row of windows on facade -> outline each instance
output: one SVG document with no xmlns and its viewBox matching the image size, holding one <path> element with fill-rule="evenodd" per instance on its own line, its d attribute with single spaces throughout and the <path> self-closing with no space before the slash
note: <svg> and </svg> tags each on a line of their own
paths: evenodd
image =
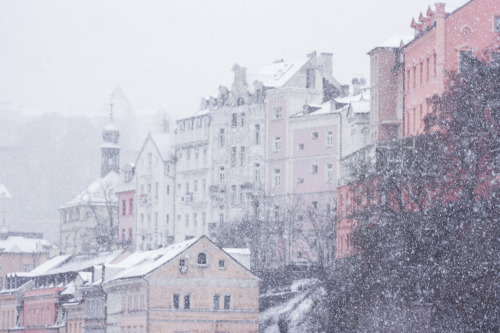
<svg viewBox="0 0 500 333">
<path fill-rule="evenodd" d="M 2 326 L 1 324 L 2 329 L 7 329 L 16 325 L 15 320 L 15 315 L 16 311 L 14 310 L 6 310 L 2 311 Z"/>
<path fill-rule="evenodd" d="M 28 310 L 26 314 L 27 316 L 25 319 L 25 326 L 34 326 L 47 325 L 52 324 L 50 321 L 50 311 L 48 306 L 31 306 L 26 310 Z"/>
<path fill-rule="evenodd" d="M 134 200 L 133 198 L 129 198 L 128 205 L 128 215 L 134 216 Z M 128 200 L 124 199 L 122 201 L 122 214 L 123 216 L 127 215 L 127 201 Z"/>
<path fill-rule="evenodd" d="M 275 138 L 274 136 L 273 151 L 275 152 L 279 152 L 281 151 L 282 141 L 280 136 L 276 136 Z M 328 131 L 326 136 L 325 139 L 325 143 L 326 147 L 332 147 L 333 145 L 333 133 L 332 131 Z M 311 140 L 318 140 L 319 138 L 319 132 L 316 132 L 316 131 L 311 133 Z M 298 143 L 298 150 L 304 150 L 305 148 L 305 144 L 303 143 Z"/>
<path fill-rule="evenodd" d="M 145 295 L 142 293 L 138 293 L 136 294 L 122 295 L 121 299 L 122 303 L 122 311 L 124 312 L 131 311 L 144 310 L 145 308 Z"/>
<path fill-rule="evenodd" d="M 77 322 L 73 323 L 74 322 L 69 322 L 68 325 L 68 333 L 82 333 L 82 324 L 81 322 Z"/>
<path fill-rule="evenodd" d="M 185 149 L 185 160 L 188 161 L 192 160 L 192 156 L 194 159 L 196 163 L 200 158 L 200 153 L 199 148 L 189 148 Z M 205 165 L 208 157 L 208 151 L 207 147 L 202 148 L 203 154 L 203 159 Z M 179 150 L 177 155 L 178 159 L 178 161 L 182 161 L 183 159 L 183 150 Z M 194 154 L 191 153 L 194 151 Z"/>
<path fill-rule="evenodd" d="M 405 118 L 405 133 L 407 134 L 411 133 L 415 133 L 420 130 L 423 130 L 424 120 L 425 116 L 430 112 L 431 108 L 431 104 L 426 104 L 426 110 L 424 113 L 424 108 L 422 104 L 417 107 L 410 108 L 406 111 Z"/>
<path fill-rule="evenodd" d="M 260 124 L 255 124 L 254 126 L 253 143 L 258 146 L 261 142 L 261 128 Z M 224 128 L 220 128 L 219 130 L 218 139 L 218 146 L 221 148 L 225 146 L 226 137 L 226 133 Z"/>
<path fill-rule="evenodd" d="M 407 75 L 407 79 L 406 86 L 407 90 L 417 87 L 417 75 L 418 77 L 419 86 L 422 86 L 424 83 L 424 71 L 425 73 L 425 82 L 429 82 L 431 79 L 431 74 L 432 72 L 432 77 L 436 77 L 437 71 L 437 57 L 435 52 L 433 55 L 426 58 L 425 61 L 423 60 L 417 65 L 410 66 L 406 69 Z M 463 72 L 467 70 L 470 66 L 474 58 L 473 51 L 467 50 L 463 50 L 459 52 L 460 67 L 460 71 Z M 500 65 L 500 52 L 493 52 L 491 56 L 491 61 L 493 65 Z M 431 68 L 431 58 L 432 60 L 432 71 Z M 418 68 L 418 74 L 416 73 Z"/>
<path fill-rule="evenodd" d="M 192 309 L 192 303 L 191 305 L 192 299 L 191 294 L 183 294 L 185 295 L 177 294 L 173 294 L 172 304 L 174 309 L 183 309 L 187 310 Z M 231 295 L 223 295 L 217 294 L 213 296 L 213 311 L 222 310 L 231 310 Z M 181 296 L 183 303 L 181 308 Z"/>
<path fill-rule="evenodd" d="M 254 182 L 256 183 L 260 183 L 261 181 L 261 168 L 260 163 L 254 163 L 254 176 L 253 174 Z M 224 184 L 225 186 L 225 170 L 224 166 L 220 166 L 219 169 L 219 178 L 218 176 L 219 181 L 219 185 L 223 186 Z"/>
<path fill-rule="evenodd" d="M 208 266 L 208 257 L 206 253 L 204 252 L 200 252 L 197 256 L 197 262 L 198 268 L 204 268 Z M 185 268 L 187 268 L 185 259 L 179 259 L 179 268 L 181 272 L 185 272 Z M 218 268 L 222 270 L 226 268 L 225 260 L 221 259 L 219 259 L 218 264 Z"/>
<path fill-rule="evenodd" d="M 206 225 L 206 214 L 205 212 L 201 212 L 201 214 L 195 212 L 193 213 L 192 214 L 192 226 L 195 228 L 199 227 L 198 226 L 198 216 L 201 215 L 201 224 L 202 231 L 203 231 Z M 190 227 L 190 214 L 185 214 L 184 223 L 185 221 L 185 227 L 188 228 Z M 177 220 L 178 222 L 182 222 L 182 220 L 181 215 L 177 215 Z"/>
<path fill-rule="evenodd" d="M 121 329 L 121 333 L 144 333 L 144 330 L 142 325 L 138 326 L 122 326 Z"/>
<path fill-rule="evenodd" d="M 141 228 L 146 229 L 152 233 L 153 229 L 151 229 L 151 217 L 152 215 L 150 213 L 146 214 L 147 224 L 146 226 L 144 223 L 144 213 L 140 213 L 140 224 Z M 158 232 L 159 215 L 157 211 L 153 213 L 154 219 L 154 231 L 156 235 Z M 167 235 L 170 224 L 170 215 L 166 213 L 165 220 L 167 227 Z"/>
<path fill-rule="evenodd" d="M 151 171 L 152 168 L 152 162 L 153 158 L 152 153 L 148 153 L 148 166 Z M 166 173 L 169 174 L 170 174 L 171 169 L 170 167 L 170 163 L 166 163 Z M 156 169 L 159 165 L 159 157 L 157 156 L 155 156 L 155 167 Z M 144 159 L 141 159 L 141 166 L 144 167 Z"/>
<path fill-rule="evenodd" d="M 333 168 L 333 164 L 329 163 L 327 163 L 325 167 L 325 183 L 329 183 L 333 182 L 333 175 L 334 177 Z M 274 169 L 273 183 L 273 187 L 278 189 L 281 185 L 281 169 L 278 168 Z M 318 174 L 319 172 L 319 166 L 316 164 L 312 164 L 311 169 L 311 173 L 314 174 Z M 304 177 L 299 176 L 297 180 L 298 185 L 299 184 L 303 184 L 305 181 Z"/>
<path fill-rule="evenodd" d="M 61 212 L 64 224 L 65 223 L 79 221 L 81 218 L 81 212 L 80 207 L 68 207 L 70 208 L 63 209 Z M 84 217 L 84 219 L 89 219 L 91 215 L 91 213 L 89 210 L 85 210 Z"/>
<path fill-rule="evenodd" d="M 178 122 L 179 133 L 183 133 L 187 131 L 194 131 L 198 129 L 207 128 L 209 127 L 209 118 L 203 118 L 199 117 L 197 118 L 192 118 L 184 120 Z"/>
</svg>

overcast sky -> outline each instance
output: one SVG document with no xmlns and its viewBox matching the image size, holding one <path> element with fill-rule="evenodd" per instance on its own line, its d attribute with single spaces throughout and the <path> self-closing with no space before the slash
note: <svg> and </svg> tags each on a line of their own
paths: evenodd
<svg viewBox="0 0 500 333">
<path fill-rule="evenodd" d="M 0 0 L 0 112 L 11 110 L 32 114 L 48 111 L 56 111 L 65 114 L 101 113 L 114 87 L 119 84 L 132 103 L 136 113 L 153 112 L 161 107 L 169 111 L 176 118 L 192 115 L 198 107 L 200 97 L 214 94 L 220 84 L 229 86 L 232 81 L 232 65 L 237 62 L 251 70 L 279 59 L 294 60 L 303 58 L 312 51 L 333 53 L 333 75 L 342 83 L 349 83 L 353 77 L 365 76 L 369 80 L 369 57 L 365 54 L 373 47 L 394 35 L 413 35 L 410 27 L 411 19 L 427 9 L 429 2 L 425 0 L 256 0 L 249 1 L 231 0 L 166 0 L 158 1 L 100 0 L 90 1 Z M 466 0 L 449 0 L 446 7 L 459 7 Z"/>
</svg>

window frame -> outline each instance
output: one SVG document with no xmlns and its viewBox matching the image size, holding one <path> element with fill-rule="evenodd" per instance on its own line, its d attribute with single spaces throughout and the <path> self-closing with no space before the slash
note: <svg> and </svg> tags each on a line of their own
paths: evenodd
<svg viewBox="0 0 500 333">
<path fill-rule="evenodd" d="M 208 266 L 208 256 L 206 252 L 199 252 L 197 255 L 197 264 L 198 268 L 203 268 Z M 204 256 L 204 262 L 200 263 L 200 258 L 201 260 L 202 256 Z M 203 261 L 202 259 L 201 261 Z"/>
</svg>

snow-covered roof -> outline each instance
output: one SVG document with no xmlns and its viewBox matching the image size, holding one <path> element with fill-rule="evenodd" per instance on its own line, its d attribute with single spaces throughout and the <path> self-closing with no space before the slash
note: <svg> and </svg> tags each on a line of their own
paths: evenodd
<svg viewBox="0 0 500 333">
<path fill-rule="evenodd" d="M 86 204 L 104 204 L 107 202 L 117 202 L 117 198 L 114 194 L 114 190 L 120 181 L 120 176 L 116 172 L 112 171 L 105 176 L 95 181 L 82 192 L 77 196 L 61 208 L 70 206 Z"/>
<path fill-rule="evenodd" d="M 69 258 L 72 256 L 70 255 L 60 255 L 46 261 L 31 271 L 29 272 L 22 272 L 10 273 L 13 275 L 29 277 L 37 276 L 46 274 L 46 272 L 54 268 L 59 266 Z"/>
<path fill-rule="evenodd" d="M 249 73 L 247 76 L 247 82 L 252 83 L 256 81 L 262 82 L 265 87 L 269 87 L 276 88 L 284 86 L 292 76 L 296 74 L 309 60 L 309 58 L 305 58 L 297 61 L 287 62 L 282 60 L 269 65 L 263 67 L 255 73 Z"/>
<path fill-rule="evenodd" d="M 124 250 L 117 250 L 113 251 L 103 252 L 97 254 L 77 255 L 63 255 L 57 256 L 45 262 L 30 272 L 25 273 L 19 272 L 9 274 L 26 277 L 34 277 L 38 276 L 59 274 L 69 272 L 80 272 L 81 279 L 88 282 L 89 278 L 89 275 L 81 272 L 94 266 L 105 265 L 111 263 L 126 251 Z"/>
<path fill-rule="evenodd" d="M 332 102 L 328 101 L 322 104 L 308 104 L 308 107 L 312 109 L 311 111 L 306 113 L 303 111 L 301 111 L 290 117 L 293 118 L 298 118 L 328 114 L 334 113 L 331 106 L 331 103 Z"/>
<path fill-rule="evenodd" d="M 173 144 L 172 138 L 170 134 L 165 132 L 159 132 L 157 133 L 150 133 L 151 138 L 154 143 L 157 147 L 161 156 L 161 158 L 165 161 L 169 160 L 174 153 L 173 149 L 172 148 L 172 142 Z"/>
<path fill-rule="evenodd" d="M 376 48 L 380 47 L 383 48 L 398 48 L 408 43 L 415 38 L 412 36 L 394 36 L 377 45 Z"/>
<path fill-rule="evenodd" d="M 11 196 L 9 192 L 6 187 L 2 184 L 0 184 L 0 198 L 11 198 Z"/>
<path fill-rule="evenodd" d="M 250 271 L 250 253 L 251 255 L 250 249 L 246 248 L 224 248 L 222 249 L 246 268 Z"/>
<path fill-rule="evenodd" d="M 5 239 L 0 239 L 0 252 L 17 253 L 25 253 L 46 252 L 49 248 L 53 247 L 52 243 L 44 239 L 30 238 L 19 236 L 10 236 Z"/>
<path fill-rule="evenodd" d="M 103 142 L 100 146 L 100 148 L 115 148 L 119 149 L 121 148 L 120 145 L 117 144 L 112 142 Z"/>
<path fill-rule="evenodd" d="M 370 111 L 370 101 L 368 100 L 361 100 L 357 101 L 352 101 L 350 105 L 351 106 L 351 110 L 355 113 L 369 113 Z"/>
<path fill-rule="evenodd" d="M 143 276 L 149 273 L 165 264 L 205 236 L 200 236 L 202 237 L 195 238 L 171 245 L 167 247 L 149 251 L 135 252 L 117 264 L 116 266 L 121 266 L 123 270 L 111 277 L 106 279 L 105 283 L 115 280 Z"/>
<path fill-rule="evenodd" d="M 349 94 L 348 96 L 337 98 L 334 99 L 335 102 L 341 104 L 349 104 L 353 102 L 362 101 L 370 101 L 370 92 L 369 88 L 363 88 L 360 93 L 356 94 L 357 95 Z"/>
<path fill-rule="evenodd" d="M 112 123 L 108 123 L 110 124 L 107 124 L 104 128 L 105 131 L 119 131 L 118 128 Z"/>
</svg>

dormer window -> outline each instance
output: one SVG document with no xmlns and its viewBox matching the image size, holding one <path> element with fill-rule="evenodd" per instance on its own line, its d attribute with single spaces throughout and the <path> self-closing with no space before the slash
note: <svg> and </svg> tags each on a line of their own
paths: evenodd
<svg viewBox="0 0 500 333">
<path fill-rule="evenodd" d="M 197 263 L 199 267 L 202 266 L 207 266 L 207 257 L 206 253 L 199 253 L 197 259 Z"/>
</svg>

